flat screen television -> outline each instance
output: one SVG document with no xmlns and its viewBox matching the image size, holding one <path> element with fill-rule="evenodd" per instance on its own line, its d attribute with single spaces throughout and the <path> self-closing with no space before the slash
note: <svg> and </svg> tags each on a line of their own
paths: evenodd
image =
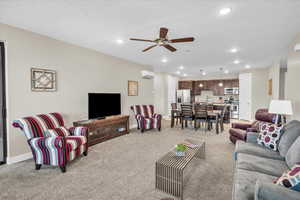
<svg viewBox="0 0 300 200">
<path fill-rule="evenodd" d="M 122 114 L 121 113 L 121 97 L 120 93 L 89 93 L 88 96 L 88 111 L 89 119 L 103 118 L 107 116 L 116 115 Z"/>
</svg>

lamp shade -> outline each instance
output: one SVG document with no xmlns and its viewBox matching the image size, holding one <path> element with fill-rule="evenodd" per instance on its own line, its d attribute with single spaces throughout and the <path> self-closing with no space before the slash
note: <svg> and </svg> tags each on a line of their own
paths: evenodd
<svg viewBox="0 0 300 200">
<path fill-rule="evenodd" d="M 292 115 L 293 113 L 292 109 L 292 105 L 291 101 L 287 100 L 272 100 L 269 107 L 269 113 L 271 113 L 283 115 Z"/>
</svg>

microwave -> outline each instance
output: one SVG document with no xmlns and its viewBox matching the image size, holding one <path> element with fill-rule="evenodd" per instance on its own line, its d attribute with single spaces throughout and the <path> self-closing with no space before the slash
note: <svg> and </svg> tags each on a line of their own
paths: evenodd
<svg viewBox="0 0 300 200">
<path fill-rule="evenodd" d="M 225 94 L 230 95 L 239 94 L 239 88 L 235 87 L 233 88 L 224 88 L 224 94 L 227 95 Z"/>
</svg>

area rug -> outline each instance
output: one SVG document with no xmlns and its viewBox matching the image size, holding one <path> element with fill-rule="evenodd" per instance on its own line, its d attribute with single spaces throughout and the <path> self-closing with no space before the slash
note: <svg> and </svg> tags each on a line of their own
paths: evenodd
<svg viewBox="0 0 300 200">
<path fill-rule="evenodd" d="M 164 120 L 162 131 L 160 132 L 153 130 L 141 133 L 137 130 L 132 130 L 130 134 L 123 136 L 92 146 L 87 157 L 81 157 L 68 165 L 67 172 L 63 174 L 58 168 L 43 166 L 40 171 L 35 171 L 33 160 L 29 160 L 15 164 L 2 166 L 0 168 L 0 200 L 26 199 L 30 200 L 51 199 L 59 200 L 61 199 L 80 200 L 84 199 L 97 200 L 159 200 L 165 198 L 174 198 L 171 196 L 159 191 L 155 190 L 154 166 L 157 159 L 174 147 L 175 144 L 180 142 L 187 138 L 202 140 L 206 142 L 206 159 L 197 161 L 196 165 L 184 191 L 184 200 L 219 200 L 231 199 L 231 194 L 233 175 L 233 163 L 232 154 L 234 149 L 234 145 L 230 143 L 228 138 L 227 127 L 224 132 L 217 135 L 214 131 L 206 132 L 189 128 L 182 130 L 180 126 L 173 128 L 169 128 L 170 122 Z"/>
</svg>

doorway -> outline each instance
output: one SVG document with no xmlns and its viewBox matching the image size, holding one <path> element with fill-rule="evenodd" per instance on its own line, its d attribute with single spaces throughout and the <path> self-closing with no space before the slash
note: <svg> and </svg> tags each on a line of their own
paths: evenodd
<svg viewBox="0 0 300 200">
<path fill-rule="evenodd" d="M 1 111 L 0 116 L 0 164 L 4 164 L 6 163 L 7 151 L 6 122 L 6 103 L 5 98 L 6 100 L 5 89 L 5 62 L 5 43 L 0 41 L 0 107 Z"/>
</svg>

